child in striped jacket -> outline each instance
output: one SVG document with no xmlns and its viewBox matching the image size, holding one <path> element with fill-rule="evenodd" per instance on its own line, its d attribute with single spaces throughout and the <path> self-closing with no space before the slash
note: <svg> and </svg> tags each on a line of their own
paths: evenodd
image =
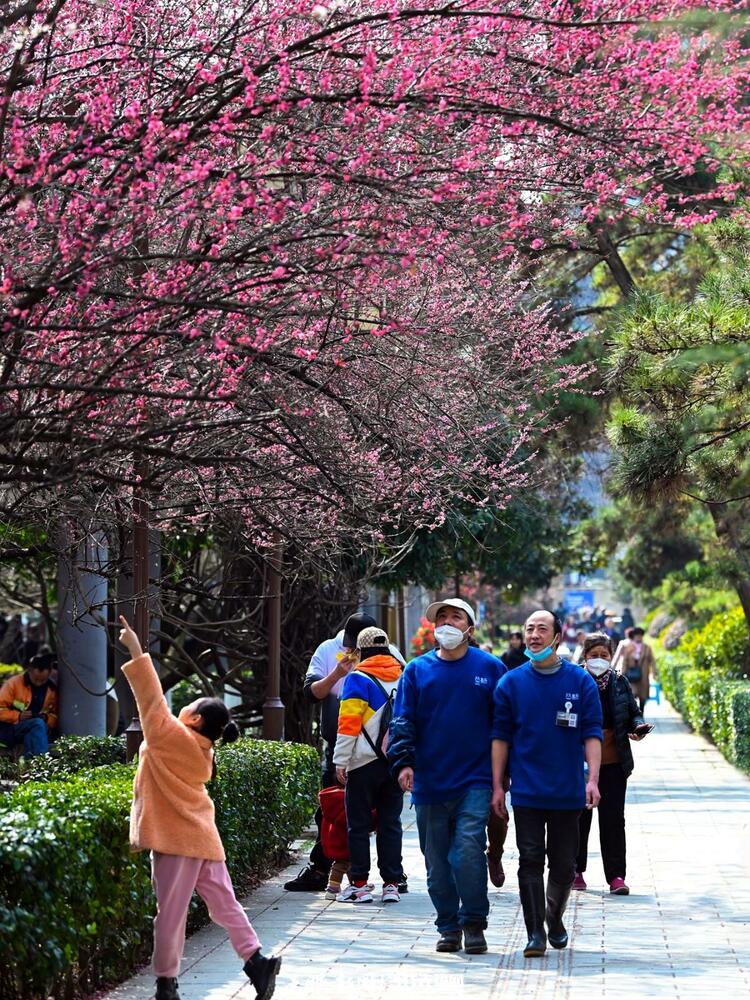
<svg viewBox="0 0 750 1000">
<path fill-rule="evenodd" d="M 341 901 L 368 903 L 373 902 L 372 887 L 368 882 L 370 867 L 369 833 L 372 810 L 377 810 L 376 844 L 379 870 L 383 880 L 382 903 L 399 902 L 398 882 L 402 879 L 402 838 L 401 815 L 404 794 L 390 773 L 385 755 L 384 724 L 390 717 L 392 705 L 401 675 L 401 664 L 390 654 L 388 637 L 382 629 L 370 626 L 358 634 L 357 645 L 360 659 L 358 667 L 347 675 L 342 692 L 337 738 L 333 758 L 338 779 L 346 788 L 347 828 L 351 866 L 349 874 L 350 884 L 337 898 Z"/>
</svg>

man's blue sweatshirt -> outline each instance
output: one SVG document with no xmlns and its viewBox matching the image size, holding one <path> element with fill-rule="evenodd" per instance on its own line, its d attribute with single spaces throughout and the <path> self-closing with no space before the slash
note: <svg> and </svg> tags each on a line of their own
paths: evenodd
<svg viewBox="0 0 750 1000">
<path fill-rule="evenodd" d="M 527 664 L 508 672 L 495 687 L 492 737 L 510 744 L 508 772 L 511 778 L 511 799 L 513 806 L 547 809 L 580 809 L 585 808 L 584 743 L 587 738 L 602 738 L 602 713 L 598 687 L 588 671 L 564 659 L 559 671 L 545 675 Z M 575 728 L 556 724 L 559 711 L 577 716 Z"/>
<path fill-rule="evenodd" d="M 446 802 L 459 798 L 472 787 L 492 787 L 490 733 L 491 735 L 494 688 L 507 669 L 497 657 L 475 647 L 469 647 L 465 655 L 457 660 L 442 660 L 434 650 L 410 662 L 404 670 L 394 707 L 394 721 L 400 718 L 413 723 L 414 741 L 414 783 L 412 799 L 415 804 Z"/>
</svg>

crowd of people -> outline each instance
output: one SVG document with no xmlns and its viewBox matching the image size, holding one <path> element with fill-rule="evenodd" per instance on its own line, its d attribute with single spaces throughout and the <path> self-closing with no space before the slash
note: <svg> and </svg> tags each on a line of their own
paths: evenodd
<svg viewBox="0 0 750 1000">
<path fill-rule="evenodd" d="M 474 608 L 458 597 L 430 604 L 425 617 L 434 624 L 435 648 L 406 663 L 383 629 L 367 614 L 351 615 L 342 630 L 315 649 L 303 686 L 307 697 L 321 707 L 321 731 L 324 741 L 318 835 L 305 868 L 283 887 L 290 891 L 320 891 L 339 902 L 357 906 L 374 902 L 370 832 L 375 829 L 376 865 L 382 881 L 381 903 L 394 905 L 409 888 L 403 867 L 401 814 L 405 792 L 411 794 L 426 871 L 428 892 L 436 914 L 437 951 L 477 954 L 487 951 L 488 880 L 498 889 L 506 882 L 502 859 L 512 806 L 519 859 L 518 886 L 528 938 L 523 954 L 530 959 L 569 944 L 563 917 L 571 890 L 586 890 L 587 848 L 593 809 L 598 807 L 602 863 L 610 894 L 627 895 L 625 820 L 626 784 L 634 766 L 631 742 L 642 740 L 652 728 L 643 719 L 653 655 L 640 628 L 629 626 L 620 638 L 604 619 L 601 629 L 584 632 L 547 609 L 533 612 L 500 657 L 477 644 Z M 135 780 L 130 829 L 131 848 L 150 851 L 156 902 L 153 961 L 157 1000 L 179 1000 L 178 979 L 189 902 L 194 890 L 205 900 L 212 918 L 225 928 L 259 1000 L 270 1000 L 282 959 L 263 955 L 258 937 L 234 894 L 206 785 L 215 772 L 214 743 L 236 740 L 238 732 L 223 701 L 202 697 L 172 716 L 152 662 L 123 618 L 121 638 L 132 658 L 122 669 L 133 690 L 144 733 Z M 0 743 L 21 744 L 28 756 L 45 752 L 56 724 L 57 696 L 51 653 L 37 653 L 22 672 L 0 688 Z"/>
<path fill-rule="evenodd" d="M 596 631 L 578 629 L 574 618 L 564 622 L 554 613 L 542 609 L 529 616 L 522 631 L 510 633 L 508 648 L 500 657 L 477 645 L 475 610 L 458 597 L 432 603 L 425 615 L 435 626 L 435 649 L 403 666 L 386 633 L 367 615 L 353 615 L 339 634 L 321 644 L 313 656 L 304 686 L 309 698 L 322 703 L 322 730 L 326 745 L 322 781 L 330 803 L 338 785 L 346 805 L 336 811 L 336 822 L 347 826 L 334 858 L 319 835 L 304 869 L 284 886 L 288 891 L 327 891 L 329 898 L 354 905 L 373 902 L 376 888 L 371 880 L 370 834 L 376 812 L 376 850 L 384 903 L 396 903 L 409 886 L 402 867 L 400 815 L 403 793 L 411 793 L 438 935 L 436 951 L 478 953 L 486 951 L 485 932 L 489 910 L 488 881 L 500 888 L 506 879 L 501 860 L 509 819 L 507 796 L 510 790 L 519 858 L 519 889 L 528 935 L 525 956 L 540 956 L 548 945 L 563 949 L 569 942 L 563 919 L 571 889 L 586 889 L 587 844 L 593 808 L 598 807 L 604 874 L 612 895 L 627 895 L 624 809 L 627 780 L 634 767 L 630 741 L 639 741 L 651 730 L 643 718 L 653 654 L 643 639 L 643 630 L 630 625 L 620 637 L 607 614 Z M 573 651 L 564 643 L 572 625 L 576 641 Z M 390 719 L 385 747 L 383 718 Z M 549 876 L 544 884 L 545 855 L 549 861 Z"/>
</svg>

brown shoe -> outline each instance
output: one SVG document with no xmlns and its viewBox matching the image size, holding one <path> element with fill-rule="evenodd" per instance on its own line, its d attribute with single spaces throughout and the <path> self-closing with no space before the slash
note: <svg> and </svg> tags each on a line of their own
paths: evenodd
<svg viewBox="0 0 750 1000">
<path fill-rule="evenodd" d="M 500 888 L 504 885 L 505 879 L 505 875 L 501 859 L 496 860 L 488 855 L 487 859 L 487 863 L 489 878 L 493 886 Z"/>
</svg>

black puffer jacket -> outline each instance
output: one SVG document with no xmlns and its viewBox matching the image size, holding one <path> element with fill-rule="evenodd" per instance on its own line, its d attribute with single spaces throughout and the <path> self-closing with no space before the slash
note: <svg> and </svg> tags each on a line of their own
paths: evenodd
<svg viewBox="0 0 750 1000">
<path fill-rule="evenodd" d="M 600 693 L 605 721 L 610 717 L 613 721 L 616 746 L 622 768 L 627 778 L 635 768 L 631 746 L 628 734 L 634 732 L 637 726 L 642 725 L 644 721 L 629 682 L 623 675 L 613 672 L 606 689 Z M 604 702 L 608 699 L 608 705 Z"/>
</svg>

